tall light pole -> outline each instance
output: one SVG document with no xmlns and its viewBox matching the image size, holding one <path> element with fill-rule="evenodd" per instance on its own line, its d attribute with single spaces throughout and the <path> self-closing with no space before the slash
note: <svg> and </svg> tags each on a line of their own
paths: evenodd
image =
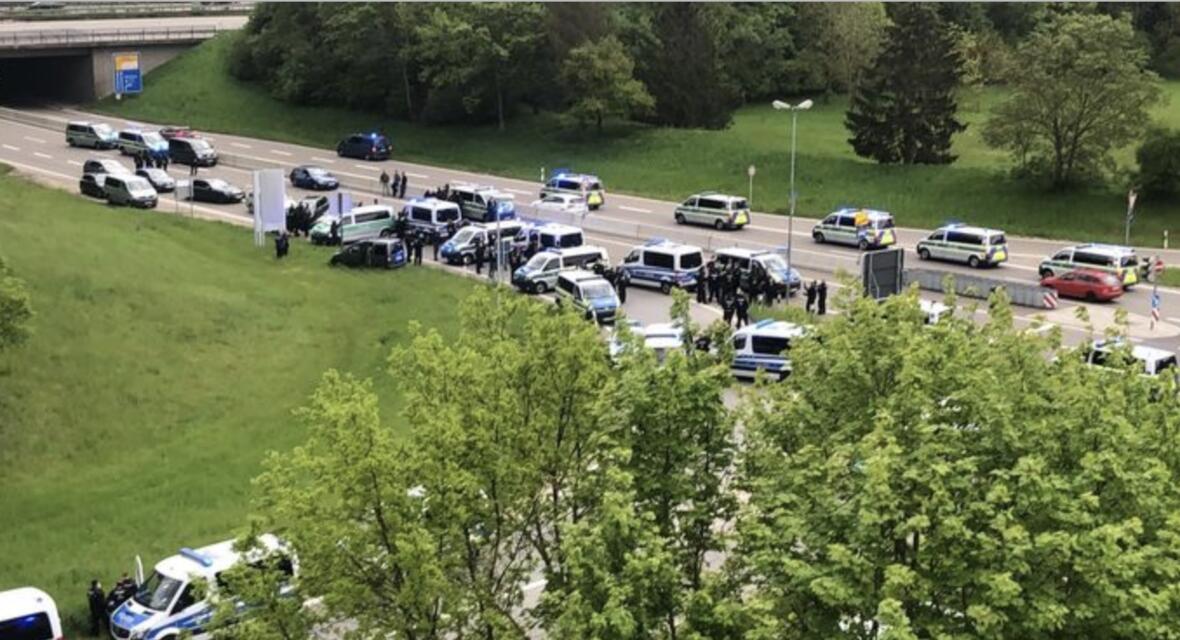
<svg viewBox="0 0 1180 640">
<path fill-rule="evenodd" d="M 792 117 L 791 142 L 790 196 L 789 201 L 788 232 L 787 245 L 787 261 L 789 269 L 793 267 L 792 258 L 793 234 L 793 219 L 796 207 L 795 173 L 797 118 L 798 112 L 810 109 L 813 105 L 813 101 L 808 99 L 794 105 L 778 100 L 773 101 L 772 106 L 777 110 L 790 110 Z"/>
</svg>

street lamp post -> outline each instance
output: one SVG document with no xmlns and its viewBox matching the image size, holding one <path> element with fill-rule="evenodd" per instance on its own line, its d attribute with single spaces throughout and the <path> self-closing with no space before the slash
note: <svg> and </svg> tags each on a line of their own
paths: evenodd
<svg viewBox="0 0 1180 640">
<path fill-rule="evenodd" d="M 777 110 L 790 110 L 792 117 L 791 143 L 790 195 L 789 200 L 788 232 L 787 245 L 787 259 L 788 269 L 793 267 L 792 257 L 793 235 L 793 219 L 796 207 L 795 170 L 797 130 L 797 118 L 798 112 L 810 109 L 813 105 L 813 101 L 808 99 L 793 105 L 776 99 L 771 105 Z"/>
</svg>

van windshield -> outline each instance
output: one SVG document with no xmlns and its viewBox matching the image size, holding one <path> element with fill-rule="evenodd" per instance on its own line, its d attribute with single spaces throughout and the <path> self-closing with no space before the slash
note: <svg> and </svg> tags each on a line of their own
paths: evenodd
<svg viewBox="0 0 1180 640">
<path fill-rule="evenodd" d="M 134 180 L 128 180 L 127 183 L 129 191 L 134 195 L 149 195 L 154 193 L 154 190 L 148 182 L 142 178 Z"/>
<path fill-rule="evenodd" d="M 158 572 L 154 572 L 144 583 L 140 585 L 133 598 L 135 602 L 147 608 L 159 611 L 165 611 L 182 585 L 181 581 L 164 576 Z"/>
<path fill-rule="evenodd" d="M 614 295 L 614 290 L 607 282 L 595 282 L 588 284 L 582 285 L 582 291 L 584 299 L 593 300 L 613 299 Z"/>
<path fill-rule="evenodd" d="M 698 252 L 684 254 L 680 258 L 680 269 L 687 270 L 695 269 L 701 266 L 703 261 L 702 255 Z"/>
<path fill-rule="evenodd" d="M 460 212 L 457 207 L 448 207 L 439 209 L 436 211 L 436 215 L 438 222 L 445 223 L 458 221 L 460 217 Z"/>
<path fill-rule="evenodd" d="M 156 132 L 144 132 L 142 135 L 144 143 L 152 147 L 159 147 L 165 145 L 164 139 Z"/>
<path fill-rule="evenodd" d="M 872 221 L 872 226 L 877 229 L 888 229 L 894 227 L 894 222 L 892 218 L 882 218 Z"/>
<path fill-rule="evenodd" d="M 468 227 L 457 232 L 451 241 L 456 245 L 462 245 L 470 243 L 473 239 L 476 233 L 476 229 Z"/>
<path fill-rule="evenodd" d="M 732 202 L 731 210 L 745 210 L 750 207 L 745 199 L 739 199 Z"/>
<path fill-rule="evenodd" d="M 758 257 L 757 261 L 761 263 L 768 271 L 773 273 L 780 272 L 786 272 L 788 268 L 785 260 L 780 256 L 776 254 L 771 254 Z"/>
<path fill-rule="evenodd" d="M 101 137 L 110 137 L 114 135 L 114 130 L 108 125 L 104 123 L 93 125 L 93 129 L 96 134 Z"/>
<path fill-rule="evenodd" d="M 554 257 L 551 254 L 543 253 L 538 253 L 531 258 L 525 265 L 526 269 L 531 270 L 541 270 L 550 258 Z"/>
</svg>

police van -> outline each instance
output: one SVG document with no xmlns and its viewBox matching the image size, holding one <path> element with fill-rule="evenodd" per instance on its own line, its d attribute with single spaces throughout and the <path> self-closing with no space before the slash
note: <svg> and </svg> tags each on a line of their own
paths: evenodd
<svg viewBox="0 0 1180 640">
<path fill-rule="evenodd" d="M 683 329 L 676 323 L 659 323 L 643 326 L 638 320 L 628 319 L 626 323 L 632 335 L 636 337 L 643 347 L 654 352 L 658 363 L 663 364 L 669 353 L 686 348 Z M 627 345 L 616 330 L 612 335 L 608 345 L 608 352 L 612 360 L 617 362 L 627 351 Z"/>
<path fill-rule="evenodd" d="M 146 152 L 152 157 L 157 159 L 168 157 L 169 153 L 168 141 L 154 131 L 145 131 L 137 129 L 126 129 L 119 132 L 117 143 L 121 153 L 125 155 L 136 155 Z"/>
<path fill-rule="evenodd" d="M 1007 260 L 1008 256 L 1005 236 L 1003 231 L 959 224 L 949 224 L 934 231 L 931 235 L 917 243 L 916 251 L 920 259 L 925 260 L 931 259 L 966 263 L 973 268 L 984 266 L 995 266 Z"/>
<path fill-rule="evenodd" d="M 1063 249 L 1040 263 L 1038 271 L 1042 278 L 1066 273 L 1078 268 L 1094 269 L 1113 274 L 1123 283 L 1124 288 L 1128 289 L 1139 281 L 1139 261 L 1133 248 L 1103 244 L 1084 244 Z"/>
<path fill-rule="evenodd" d="M 530 224 L 516 220 L 504 220 L 498 222 L 469 225 L 461 229 L 440 247 L 440 258 L 451 264 L 472 264 L 475 260 L 477 246 L 482 245 L 495 250 L 492 240 L 497 236 L 501 238 L 501 247 L 506 251 L 516 246 L 522 246 L 527 243 Z"/>
<path fill-rule="evenodd" d="M 464 218 L 477 222 L 490 222 L 517 218 L 513 194 L 500 191 L 490 186 L 465 183 L 457 183 L 452 185 L 450 189 L 451 197 L 459 206 Z"/>
<path fill-rule="evenodd" d="M 63 634 L 61 622 L 54 600 L 42 590 L 30 587 L 0 591 L 0 640 L 62 640 Z"/>
<path fill-rule="evenodd" d="M 540 294 L 556 288 L 559 273 L 565 270 L 574 269 L 591 270 L 596 264 L 609 265 L 609 256 L 605 250 L 597 246 L 584 246 L 546 250 L 536 254 L 525 264 L 519 267 L 512 275 L 512 283 L 522 291 Z"/>
<path fill-rule="evenodd" d="M 703 252 L 699 247 L 681 244 L 662 239 L 655 239 L 636 247 L 625 257 L 621 267 L 633 284 L 656 287 L 666 294 L 674 287 L 689 289 L 695 287 L 703 261 Z"/>
<path fill-rule="evenodd" d="M 1175 353 L 1163 349 L 1142 345 L 1132 345 L 1128 354 L 1141 375 L 1156 376 L 1166 372 L 1180 375 L 1180 366 Z M 1100 366 L 1111 366 L 1118 362 L 1116 352 L 1121 349 L 1126 349 L 1126 343 L 1120 339 L 1093 341 L 1086 350 L 1086 362 L 1091 365 Z"/>
<path fill-rule="evenodd" d="M 720 267 L 734 266 L 742 277 L 747 279 L 760 273 L 766 273 L 779 293 L 787 292 L 793 296 L 802 286 L 802 275 L 794 268 L 788 266 L 786 261 L 779 253 L 763 250 L 753 250 L 735 247 L 717 250 L 713 256 Z"/>
<path fill-rule="evenodd" d="M 102 123 L 78 122 L 68 122 L 66 130 L 66 141 L 69 146 L 86 147 L 97 149 L 114 149 L 118 144 L 118 135 L 109 125 Z"/>
<path fill-rule="evenodd" d="M 746 198 L 710 192 L 704 192 L 690 197 L 675 209 L 674 218 L 679 225 L 689 223 L 710 226 L 718 230 L 727 229 L 739 229 L 747 225 L 750 220 L 749 206 Z"/>
<path fill-rule="evenodd" d="M 558 305 L 567 300 L 583 313 L 587 319 L 593 319 L 600 324 L 610 324 L 615 321 L 620 305 L 617 294 L 613 286 L 604 278 L 591 272 L 579 269 L 562 271 L 557 277 L 556 292 Z"/>
<path fill-rule="evenodd" d="M 791 370 L 791 364 L 788 354 L 792 342 L 806 335 L 806 328 L 789 322 L 767 319 L 744 327 L 736 331 L 733 338 L 734 360 L 731 366 L 731 372 L 736 378 L 753 379 L 760 370 L 781 380 L 788 376 Z"/>
<path fill-rule="evenodd" d="M 813 239 L 818 243 L 830 242 L 858 247 L 862 250 L 890 246 L 896 242 L 893 217 L 887 212 L 877 210 L 845 208 L 835 211 L 824 218 L 812 230 Z"/>
<path fill-rule="evenodd" d="M 259 548 L 245 555 L 234 550 L 235 541 L 229 540 L 197 549 L 183 548 L 178 554 L 160 561 L 147 581 L 140 580 L 136 593 L 110 616 L 110 630 L 113 640 L 178 640 L 183 637 L 198 640 L 211 636 L 206 628 L 214 616 L 213 598 L 224 585 L 222 577 L 225 572 L 242 562 L 255 563 L 271 558 L 277 559 L 279 568 L 293 577 L 297 569 L 293 556 L 274 535 L 264 534 L 258 537 Z"/>
<path fill-rule="evenodd" d="M 158 194 L 146 178 L 138 176 L 131 176 L 119 174 L 111 174 L 106 176 L 104 183 L 104 189 L 108 203 L 116 205 L 125 205 L 143 208 L 153 208 L 157 206 Z"/>
<path fill-rule="evenodd" d="M 559 171 L 545 183 L 540 192 L 540 197 L 543 201 L 547 195 L 556 194 L 567 194 L 583 197 L 590 210 L 598 210 L 605 202 L 605 191 L 600 180 L 597 176 Z"/>
<path fill-rule="evenodd" d="M 395 221 L 392 207 L 385 205 L 368 205 L 354 208 L 350 211 L 337 217 L 325 216 L 320 218 L 308 233 L 313 244 L 347 244 L 358 241 L 393 235 Z"/>
<path fill-rule="evenodd" d="M 543 249 L 579 247 L 585 243 L 582 229 L 573 226 L 555 223 L 547 223 L 534 228 L 534 234 L 538 241 L 539 247 Z"/>
<path fill-rule="evenodd" d="M 460 209 L 456 203 L 435 198 L 411 198 L 401 212 L 406 215 L 409 226 L 414 229 L 444 233 L 449 224 L 458 224 L 462 216 Z"/>
</svg>

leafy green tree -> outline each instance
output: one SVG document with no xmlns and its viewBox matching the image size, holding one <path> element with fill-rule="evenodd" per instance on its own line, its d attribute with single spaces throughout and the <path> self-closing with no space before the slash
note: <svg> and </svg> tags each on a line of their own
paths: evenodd
<svg viewBox="0 0 1180 640">
<path fill-rule="evenodd" d="M 845 311 L 792 348 L 793 374 L 785 384 L 768 388 L 766 400 L 752 406 L 745 421 L 750 440 L 744 487 L 751 499 L 739 522 L 736 561 L 747 587 L 738 597 L 757 622 L 749 638 L 958 638 L 1173 637 L 1180 596 L 1174 579 L 1180 569 L 1180 498 L 1172 488 L 1180 468 L 1176 381 L 1149 381 L 1130 365 L 1123 371 L 1086 366 L 1078 350 L 1058 347 L 1059 335 L 1015 330 L 1011 309 L 1001 293 L 992 299 L 989 322 L 980 326 L 968 313 L 926 327 L 914 292 L 882 302 L 841 299 Z"/>
<path fill-rule="evenodd" d="M 814 87 L 828 94 L 846 92 L 852 89 L 863 71 L 870 66 L 878 53 L 889 22 L 883 4 L 878 2 L 860 2 L 856 3 L 805 3 L 798 5 L 798 28 L 802 49 L 799 58 L 792 66 L 793 71 L 804 78 L 802 89 Z"/>
<path fill-rule="evenodd" d="M 1180 131 L 1157 128 L 1149 131 L 1145 140 L 1137 150 L 1136 157 L 1139 167 L 1139 182 L 1147 193 L 1166 195 L 1180 195 Z"/>
<path fill-rule="evenodd" d="M 795 37 L 791 29 L 797 6 L 787 3 L 719 3 L 711 6 L 718 15 L 720 36 L 717 42 L 725 74 L 736 86 L 743 102 L 784 95 L 790 88 L 790 66 L 796 57 Z"/>
<path fill-rule="evenodd" d="M 0 352 L 23 343 L 30 334 L 29 324 L 33 316 L 31 300 L 23 281 L 14 274 L 3 258 L 0 258 Z"/>
<path fill-rule="evenodd" d="M 239 537 L 234 546 L 236 551 L 248 557 L 258 556 L 257 560 L 243 563 L 222 573 L 219 578 L 219 587 L 214 593 L 214 619 L 210 627 L 216 640 L 306 640 L 322 620 L 317 613 L 314 604 L 309 604 L 302 598 L 297 576 L 293 575 L 290 559 L 267 553 L 258 541 L 262 532 L 259 521 L 254 521 L 247 534 Z"/>
<path fill-rule="evenodd" d="M 922 164 L 948 164 L 956 158 L 951 152 L 952 136 L 966 129 L 956 118 L 957 106 L 954 93 L 959 83 L 960 62 L 950 29 L 942 22 L 934 5 L 905 3 L 890 6 L 889 14 L 893 23 L 887 30 L 886 43 L 871 68 L 857 83 L 844 124 L 853 137 L 849 141 L 857 155 L 885 163 Z"/>
<path fill-rule="evenodd" d="M 654 100 L 642 83 L 634 77 L 634 64 L 619 40 L 613 36 L 608 36 L 598 41 L 584 44 L 572 50 L 562 66 L 562 79 L 567 95 L 571 96 L 572 102 L 567 113 L 580 122 L 594 121 L 598 132 L 602 131 L 604 117 L 612 115 L 627 118 L 634 114 L 648 113 L 654 106 Z"/>
<path fill-rule="evenodd" d="M 1011 97 L 995 108 L 982 133 L 987 144 L 1010 151 L 1022 171 L 1045 178 L 1056 189 L 1113 168 L 1112 151 L 1135 140 L 1150 122 L 1148 109 L 1161 99 L 1156 75 L 1146 69 L 1147 55 L 1127 20 L 1096 14 L 1068 13 L 1055 15 L 1039 27 L 1018 49 L 1013 66 L 1021 71 L 1011 78 Z"/>
</svg>

